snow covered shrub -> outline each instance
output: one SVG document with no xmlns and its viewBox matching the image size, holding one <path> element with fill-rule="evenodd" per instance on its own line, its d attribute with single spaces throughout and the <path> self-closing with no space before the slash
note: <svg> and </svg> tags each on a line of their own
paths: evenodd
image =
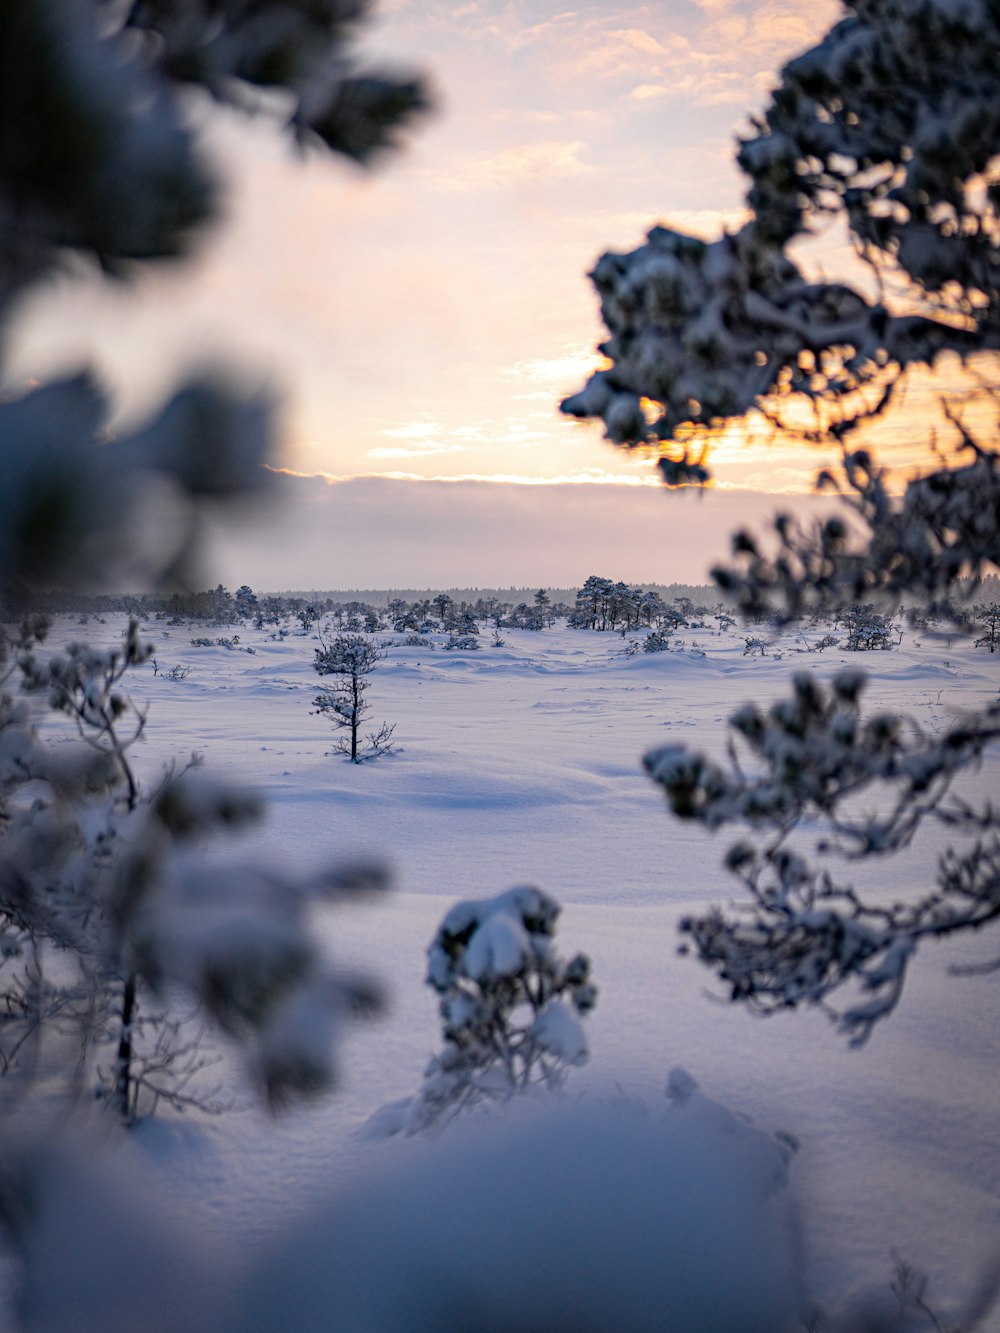
<svg viewBox="0 0 1000 1333">
<path fill-rule="evenodd" d="M 334 676 L 334 683 L 322 687 L 320 694 L 314 697 L 314 711 L 327 718 L 337 727 L 345 730 L 348 734 L 335 742 L 334 753 L 346 754 L 356 764 L 391 752 L 395 726 L 383 723 L 380 728 L 361 739 L 360 728 L 372 711 L 364 697 L 370 685 L 370 676 L 376 667 L 387 655 L 386 650 L 359 634 L 341 634 L 330 640 L 320 639 L 321 646 L 314 653 L 314 669 L 320 676 Z"/>
<path fill-rule="evenodd" d="M 694 1090 L 686 1103 L 673 1103 L 662 1116 L 637 1117 L 607 1106 L 575 1105 L 566 1100 L 497 1123 L 456 1125 L 447 1137 L 417 1146 L 322 1204 L 258 1262 L 226 1330 L 369 1329 L 384 1333 L 470 1329 L 545 1330 L 549 1333 L 647 1333 L 653 1329 L 682 1333 L 793 1333 L 803 1303 L 800 1243 L 790 1192 L 774 1188 L 784 1155 L 780 1143 Z"/>
<path fill-rule="evenodd" d="M 643 642 L 642 646 L 645 653 L 655 653 L 668 651 L 671 645 L 672 630 L 653 630 L 648 634 Z"/>
<path fill-rule="evenodd" d="M 6 1223 L 17 1242 L 22 1280 L 18 1309 L 29 1333 L 178 1333 L 361 1333 L 455 1333 L 472 1330 L 614 1333 L 793 1333 L 802 1303 L 801 1250 L 791 1191 L 773 1188 L 782 1145 L 696 1091 L 658 1116 L 637 1117 L 615 1109 L 560 1101 L 499 1123 L 458 1125 L 446 1138 L 414 1141 L 327 1190 L 276 1234 L 270 1231 L 247 1264 L 235 1265 L 206 1238 L 201 1217 L 180 1216 L 146 1152 L 115 1151 L 85 1135 L 55 1135 L 24 1158 L 23 1169 L 0 1172 Z"/>
<path fill-rule="evenodd" d="M 855 604 L 845 611 L 842 618 L 846 636 L 841 646 L 846 651 L 890 651 L 895 645 L 892 636 L 894 628 L 891 615 L 877 612 L 873 606 Z"/>
<path fill-rule="evenodd" d="M 191 646 L 202 647 L 223 647 L 230 651 L 242 651 L 255 655 L 256 649 L 252 646 L 241 646 L 239 636 L 228 637 L 221 636 L 213 639 L 208 637 L 197 637 L 190 640 Z"/>
<path fill-rule="evenodd" d="M 766 656 L 768 644 L 767 641 L 759 636 L 750 636 L 745 638 L 743 653 L 744 656 L 753 656 L 758 654 L 762 656 Z"/>
<path fill-rule="evenodd" d="M 467 651 L 479 649 L 479 641 L 476 635 L 462 632 L 464 633 L 452 633 L 443 646 L 447 650 L 462 650 Z"/>
<path fill-rule="evenodd" d="M 580 1019 L 593 1008 L 597 995 L 586 954 L 577 954 L 567 962 L 555 951 L 554 937 L 560 906 L 549 896 L 535 887 L 518 887 L 489 899 L 458 902 L 446 915 L 429 948 L 427 983 L 439 994 L 444 1046 L 427 1067 L 422 1087 L 414 1097 L 377 1112 L 372 1124 L 372 1134 L 413 1133 L 440 1127 L 468 1108 L 509 1101 L 515 1095 L 538 1090 L 549 1092 L 561 1089 L 569 1068 L 586 1062 L 588 1050 Z"/>
</svg>

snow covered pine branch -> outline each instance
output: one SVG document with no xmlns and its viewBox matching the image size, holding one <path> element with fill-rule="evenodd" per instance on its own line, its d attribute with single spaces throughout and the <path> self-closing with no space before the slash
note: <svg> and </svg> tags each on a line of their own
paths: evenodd
<svg viewBox="0 0 1000 1333">
<path fill-rule="evenodd" d="M 191 127 L 191 89 L 201 89 L 217 101 L 272 116 L 299 142 L 365 163 L 395 144 L 400 129 L 429 104 L 422 81 L 362 68 L 352 45 L 368 7 L 362 0 L 325 0 L 322 4 L 280 3 L 231 4 L 222 0 L 10 0 L 0 8 L 0 124 L 18 129 L 0 136 L 0 321 L 26 290 L 76 257 L 125 282 L 149 261 L 182 256 L 216 212 L 217 188 Z M 199 526 L 206 511 L 259 490 L 267 475 L 260 466 L 272 450 L 273 406 L 268 395 L 243 389 L 233 373 L 205 373 L 177 390 L 145 427 L 108 439 L 109 397 L 87 370 L 0 403 L 0 439 L 6 481 L 0 496 L 0 599 L 22 599 L 29 589 L 61 583 L 147 583 L 189 574 Z M 172 490 L 176 521 L 157 525 L 151 543 L 146 505 Z"/>
<path fill-rule="evenodd" d="M 707 455 L 714 432 L 750 412 L 805 436 L 844 445 L 854 425 L 885 413 L 909 367 L 934 365 L 945 352 L 956 354 L 990 383 L 1000 336 L 1000 16 L 991 0 L 855 0 L 820 43 L 786 65 L 769 105 L 740 147 L 738 162 L 750 180 L 746 202 L 753 215 L 739 231 L 710 242 L 658 225 L 632 253 L 602 255 L 592 274 L 610 337 L 599 348 L 609 363 L 561 405 L 569 416 L 601 419 L 608 439 L 625 446 L 656 446 L 662 477 L 671 485 L 703 484 L 708 478 Z M 867 451 L 847 452 L 837 484 L 850 498 L 861 538 L 849 543 L 849 527 L 838 518 L 795 537 L 789 517 L 775 525 L 779 554 L 766 559 L 743 533 L 736 542 L 737 566 L 716 575 L 752 609 L 762 605 L 845 604 L 880 586 L 897 596 L 911 586 L 939 597 L 963 569 L 976 571 L 997 557 L 1000 519 L 997 454 L 954 418 L 954 438 L 966 459 L 940 467 L 908 488 L 902 506 L 891 499 Z M 845 220 L 856 250 L 896 300 L 875 301 L 846 284 L 808 279 L 789 255 L 789 246 L 835 217 Z"/>
<path fill-rule="evenodd" d="M 785 65 L 768 106 L 738 147 L 751 217 L 739 230 L 710 243 L 659 225 L 634 252 L 602 255 L 592 274 L 609 336 L 600 348 L 607 362 L 561 409 L 577 418 L 599 418 L 613 444 L 656 447 L 663 479 L 671 486 L 704 485 L 712 436 L 749 414 L 835 451 L 837 461 L 820 473 L 817 485 L 840 495 L 842 512 L 808 526 L 778 513 L 767 541 L 741 530 L 733 538 L 734 563 L 713 569 L 715 580 L 752 616 L 785 620 L 871 601 L 954 615 L 950 599 L 959 584 L 996 570 L 1000 561 L 1000 452 L 951 403 L 943 409 L 956 451 L 923 476 L 909 479 L 901 496 L 869 447 L 852 447 L 854 429 L 866 423 L 872 436 L 911 367 L 934 367 L 946 352 L 961 359 L 996 432 L 995 366 L 1000 343 L 1000 9 L 990 0 L 847 0 L 842 17 L 816 45 Z M 840 1016 L 856 1041 L 893 1007 L 919 939 L 977 928 L 996 918 L 1000 893 L 998 815 L 988 803 L 975 810 L 944 796 L 998 736 L 995 706 L 958 720 L 942 740 L 895 716 L 861 719 L 862 676 L 838 676 L 828 689 L 797 676 L 793 697 L 765 714 L 750 705 L 730 723 L 762 770 L 746 778 L 733 751 L 729 770 L 672 746 L 645 759 L 675 815 L 714 826 L 743 821 L 757 832 L 757 843 L 734 845 L 726 862 L 751 895 L 748 913 L 734 921 L 718 912 L 686 923 L 693 944 L 739 998 L 765 1009 L 821 1002 L 851 979 L 869 995 Z M 973 840 L 943 855 L 934 889 L 906 904 L 875 906 L 838 878 L 809 864 L 789 839 L 815 816 L 827 821 L 830 842 L 858 862 L 899 851 L 927 817 L 945 822 Z M 803 274 L 788 247 L 839 217 L 883 298 Z M 892 790 L 892 817 L 857 825 L 843 813 L 849 795 L 878 787 Z"/>
<path fill-rule="evenodd" d="M 765 712 L 751 704 L 732 715 L 728 766 L 676 745 L 649 751 L 643 762 L 652 779 L 663 788 L 672 813 L 713 830 L 732 825 L 749 825 L 753 837 L 730 845 L 724 863 L 748 893 L 750 903 L 733 917 L 718 910 L 685 919 L 681 927 L 700 957 L 728 987 L 731 996 L 767 1013 L 805 1003 L 829 1009 L 853 1044 L 862 1044 L 900 999 L 909 962 L 922 940 L 978 929 L 1000 918 L 1000 812 L 988 799 L 973 806 L 954 793 L 954 782 L 1000 735 L 1000 704 L 955 722 L 943 736 L 925 732 L 914 720 L 884 713 L 866 716 L 860 711 L 865 677 L 854 671 L 839 673 L 827 689 L 806 672 L 795 675 L 792 694 Z M 940 857 L 935 887 L 909 901 L 889 902 L 875 890 L 867 897 L 825 864 L 832 859 L 861 869 L 906 847 L 926 820 L 941 822 L 970 839 L 965 850 L 949 849 Z M 863 997 L 837 1013 L 828 1002 L 834 992 L 853 986 Z M 801 844 L 818 829 L 814 847 L 824 865 L 811 863 Z M 857 814 L 860 796 L 880 814 Z"/>
</svg>

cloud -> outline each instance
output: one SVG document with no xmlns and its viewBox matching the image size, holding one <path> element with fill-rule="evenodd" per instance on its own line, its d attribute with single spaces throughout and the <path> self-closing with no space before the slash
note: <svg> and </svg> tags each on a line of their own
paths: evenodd
<svg viewBox="0 0 1000 1333">
<path fill-rule="evenodd" d="M 628 97 L 638 101 L 653 100 L 671 95 L 672 89 L 662 84 L 640 84 L 631 90 Z"/>
<path fill-rule="evenodd" d="M 643 6 L 609 11 L 604 22 L 592 21 L 578 33 L 569 54 L 579 74 L 606 82 L 627 82 L 622 92 L 636 107 L 674 97 L 698 106 L 729 105 L 751 111 L 763 92 L 773 85 L 774 73 L 787 58 L 813 43 L 823 19 L 834 20 L 838 7 L 835 0 L 767 0 L 762 4 L 741 3 L 737 0 L 701 0 L 697 7 L 676 8 Z"/>
<path fill-rule="evenodd" d="M 568 27 L 578 22 L 580 15 L 575 11 L 564 11 L 536 24 L 520 29 L 517 35 L 517 44 L 524 45 L 546 39 L 551 35 L 555 35 L 558 39 L 562 39 Z"/>
<path fill-rule="evenodd" d="M 439 421 L 415 421 L 393 427 L 383 428 L 380 433 L 384 436 L 405 442 L 399 445 L 377 446 L 368 449 L 363 456 L 375 460 L 414 459 L 465 451 L 466 445 L 454 442 L 448 443 L 443 437 L 450 433 Z"/>
<path fill-rule="evenodd" d="M 393 438 L 410 439 L 421 441 L 438 437 L 444 429 L 438 421 L 422 421 L 408 423 L 395 427 L 384 428 L 381 433 L 386 436 Z"/>
<path fill-rule="evenodd" d="M 403 446 L 378 446 L 367 451 L 366 457 L 378 460 L 387 460 L 424 457 L 465 451 L 465 447 L 457 444 L 429 443 L 425 445 Z"/>
<path fill-rule="evenodd" d="M 582 160 L 588 145 L 582 140 L 544 140 L 536 142 L 511 145 L 490 153 L 461 153 L 453 155 L 443 168 L 419 171 L 419 177 L 426 186 L 447 192 L 468 193 L 509 190 L 529 182 L 587 176 L 596 171 L 594 167 Z"/>
<path fill-rule="evenodd" d="M 500 369 L 503 376 L 545 386 L 554 394 L 560 385 L 582 381 L 600 366 L 608 364 L 605 359 L 592 353 L 572 352 L 550 357 L 527 358 Z"/>
<path fill-rule="evenodd" d="M 632 50 L 659 58 L 669 54 L 667 47 L 650 34 L 641 29 L 633 28 L 614 30 L 610 35 Z M 679 39 L 674 38 L 673 45 L 676 50 L 679 43 Z M 691 50 L 686 41 L 683 45 L 684 49 Z"/>
<path fill-rule="evenodd" d="M 482 586 L 577 586 L 593 571 L 630 581 L 705 582 L 710 564 L 728 552 L 728 536 L 737 526 L 758 526 L 778 507 L 808 516 L 831 504 L 807 497 L 777 497 L 746 492 L 670 493 L 662 487 L 583 477 L 555 479 L 548 483 L 468 479 L 441 481 L 371 476 L 336 482 L 282 473 L 274 476 L 279 508 L 252 527 L 244 524 L 215 535 L 206 560 L 206 576 L 232 587 L 244 581 L 264 592 L 285 588 L 453 586 L 457 582 Z"/>
</svg>

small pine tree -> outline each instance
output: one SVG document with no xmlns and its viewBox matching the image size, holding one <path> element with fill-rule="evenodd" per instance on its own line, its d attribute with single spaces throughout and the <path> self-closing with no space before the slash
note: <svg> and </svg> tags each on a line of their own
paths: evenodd
<svg viewBox="0 0 1000 1333">
<path fill-rule="evenodd" d="M 976 620 L 985 630 L 983 636 L 975 640 L 975 647 L 987 647 L 991 653 L 997 651 L 1000 646 L 1000 603 L 995 602 L 987 606 L 979 608 L 976 615 Z"/>
<path fill-rule="evenodd" d="M 315 650 L 314 668 L 319 675 L 336 677 L 333 684 L 324 686 L 314 700 L 314 711 L 328 718 L 336 727 L 345 729 L 348 734 L 336 742 L 334 752 L 348 754 L 353 764 L 391 752 L 395 726 L 383 723 L 379 729 L 366 735 L 366 744 L 360 741 L 361 724 L 370 716 L 371 708 L 364 697 L 369 687 L 371 673 L 386 656 L 386 651 L 361 634 L 339 634 L 330 643 L 321 639 L 321 647 Z"/>
<path fill-rule="evenodd" d="M 870 604 L 859 605 L 855 604 L 848 608 L 843 615 L 843 624 L 848 636 L 841 645 L 846 651 L 890 651 L 894 645 L 892 637 L 893 628 L 891 615 L 877 612 Z"/>
</svg>

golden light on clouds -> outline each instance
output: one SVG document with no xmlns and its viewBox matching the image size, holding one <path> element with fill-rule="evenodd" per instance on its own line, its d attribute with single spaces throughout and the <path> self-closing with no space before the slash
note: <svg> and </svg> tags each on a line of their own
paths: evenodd
<svg viewBox="0 0 1000 1333">
<path fill-rule="evenodd" d="M 265 465 L 267 471 L 277 475 L 309 481 L 317 481 L 333 486 L 358 481 L 384 481 L 425 482 L 438 484 L 481 483 L 508 486 L 543 487 L 574 485 L 599 485 L 604 486 L 661 489 L 661 484 L 657 476 L 651 472 L 645 475 L 627 475 L 592 467 L 549 476 L 542 476 L 532 473 L 507 472 L 503 473 L 451 472 L 441 474 L 394 470 L 365 473 L 356 473 L 340 476 L 324 472 L 309 472 L 286 467 Z"/>
<path fill-rule="evenodd" d="M 513 145 L 491 153 L 467 153 L 457 157 L 445 167 L 425 171 L 424 180 L 433 188 L 447 192 L 497 191 L 514 188 L 527 182 L 542 181 L 585 175 L 596 169 L 583 159 L 588 149 L 585 140 L 569 140 L 547 140 Z"/>
</svg>

